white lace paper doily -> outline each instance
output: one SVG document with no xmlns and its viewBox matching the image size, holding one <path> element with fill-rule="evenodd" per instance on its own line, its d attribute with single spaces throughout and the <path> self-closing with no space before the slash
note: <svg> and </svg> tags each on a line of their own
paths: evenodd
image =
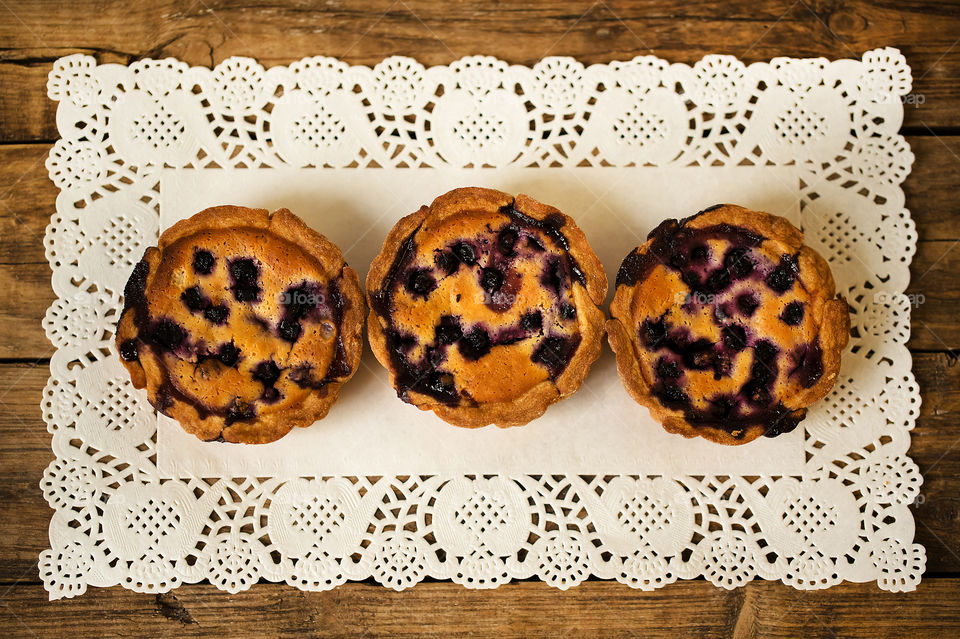
<svg viewBox="0 0 960 639">
<path fill-rule="evenodd" d="M 587 67 L 569 58 L 547 58 L 530 69 L 479 56 L 428 69 L 409 58 L 391 57 L 372 69 L 318 57 L 267 70 L 248 58 L 230 58 L 212 70 L 169 60 L 99 65 L 88 55 L 58 59 L 47 82 L 61 135 L 46 163 L 60 194 L 44 240 L 56 298 L 43 321 L 56 350 L 42 404 L 55 455 L 40 484 L 54 512 L 49 531 L 51 548 L 40 555 L 40 574 L 52 599 L 82 594 L 90 584 L 159 592 L 202 579 L 235 593 L 263 578 L 314 591 L 369 577 L 398 591 L 431 576 L 482 589 L 534 575 L 559 588 L 572 587 L 592 575 L 647 590 L 701 575 L 719 587 L 734 588 L 756 577 L 776 579 L 800 589 L 826 588 L 841 581 L 874 581 L 891 592 L 916 589 L 926 561 L 909 508 L 923 480 L 907 452 L 920 401 L 908 350 L 910 306 L 904 294 L 917 237 L 900 186 L 914 160 L 899 130 L 911 76 L 902 54 L 890 48 L 867 52 L 861 61 L 781 58 L 746 66 L 731 56 L 708 56 L 691 67 L 650 57 Z M 853 312 L 853 337 L 836 387 L 805 425 L 803 472 L 794 474 L 704 475 L 455 474 L 273 478 L 263 476 L 162 479 L 157 468 L 156 417 L 117 361 L 112 342 L 124 281 L 158 232 L 160 181 L 164 167 L 202 169 L 432 167 L 789 166 L 799 172 L 800 221 L 807 238 L 828 260 Z"/>
</svg>

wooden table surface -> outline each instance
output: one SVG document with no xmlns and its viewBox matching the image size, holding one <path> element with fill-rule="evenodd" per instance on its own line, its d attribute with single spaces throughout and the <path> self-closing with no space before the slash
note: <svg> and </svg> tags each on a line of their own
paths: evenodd
<svg viewBox="0 0 960 639">
<path fill-rule="evenodd" d="M 960 377 L 956 348 L 960 348 L 960 206 L 956 194 L 960 173 L 960 11 L 957 3 L 918 0 L 870 2 L 782 0 L 696 3 L 678 0 L 585 2 L 379 2 L 355 0 L 242 1 L 194 0 L 49 2 L 0 0 L 0 327 L 0 627 L 14 636 L 98 636 L 181 634 L 193 636 L 364 636 L 472 633 L 499 636 L 619 636 L 623 635 L 750 636 L 958 636 L 960 625 Z M 119 588 L 91 589 L 79 598 L 49 604 L 37 573 L 37 556 L 46 546 L 50 511 L 37 485 L 52 456 L 39 405 L 52 349 L 39 323 L 53 296 L 43 244 L 44 229 L 54 211 L 56 192 L 43 163 L 56 137 L 55 104 L 46 98 L 46 76 L 55 58 L 78 52 L 125 64 L 140 58 L 174 56 L 191 64 L 214 65 L 232 55 L 254 56 L 267 67 L 320 53 L 371 66 L 386 56 L 406 53 L 427 64 L 448 63 L 462 56 L 483 53 L 528 66 L 546 55 L 570 55 L 590 64 L 652 53 L 671 61 L 692 63 L 707 53 L 734 54 L 749 63 L 779 56 L 860 57 L 866 49 L 898 46 L 914 71 L 913 103 L 906 106 L 903 131 L 917 159 L 903 188 L 920 236 L 909 291 L 925 301 L 914 309 L 910 346 L 923 401 L 910 452 L 925 478 L 915 509 L 917 540 L 927 548 L 927 572 L 916 593 L 882 593 L 875 584 L 844 584 L 825 591 L 804 592 L 760 579 L 729 593 L 701 580 L 680 582 L 653 593 L 641 593 L 615 582 L 591 581 L 564 593 L 536 581 L 509 584 L 493 591 L 474 591 L 444 582 L 424 583 L 400 594 L 371 583 L 351 583 L 326 593 L 308 593 L 266 582 L 233 596 L 205 584 L 183 586 L 168 595 L 139 594 Z"/>
</svg>

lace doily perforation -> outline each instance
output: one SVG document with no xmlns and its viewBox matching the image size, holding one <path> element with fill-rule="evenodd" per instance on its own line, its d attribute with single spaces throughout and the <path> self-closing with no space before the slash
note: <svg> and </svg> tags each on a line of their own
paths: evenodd
<svg viewBox="0 0 960 639">
<path fill-rule="evenodd" d="M 75 596 L 91 585 L 159 592 L 204 579 L 234 593 L 264 578 L 315 591 L 367 577 L 398 591 L 430 576 L 481 589 L 532 576 L 563 589 L 594 575 L 648 590 L 700 575 L 720 587 L 735 588 L 758 576 L 805 589 L 825 588 L 842 581 L 875 581 L 885 590 L 911 590 L 918 584 L 925 560 L 908 506 L 919 495 L 920 473 L 906 453 L 920 403 L 908 349 L 910 306 L 904 294 L 917 235 L 900 187 L 914 160 L 901 134 L 902 96 L 911 89 L 910 71 L 898 50 L 867 51 L 862 60 L 779 59 L 747 66 L 731 56 L 707 56 L 690 67 L 649 56 L 588 67 L 570 58 L 550 57 L 529 68 L 478 55 L 430 69 L 409 58 L 391 57 L 370 69 L 319 56 L 268 70 L 250 58 L 230 58 L 211 70 L 170 59 L 104 66 L 84 54 L 61 58 L 50 73 L 47 93 L 56 101 L 60 135 L 45 164 L 60 193 L 44 242 L 56 298 L 44 318 L 45 331 L 56 348 L 42 406 L 55 455 L 40 485 L 53 510 L 49 548 L 40 558 L 40 574 L 52 598 Z M 129 269 L 158 237 L 161 169 L 345 168 L 667 166 L 794 166 L 800 170 L 801 222 L 808 241 L 826 257 L 853 312 L 853 339 L 835 389 L 805 423 L 806 470 L 798 476 L 475 475 L 459 476 L 161 479 L 156 468 L 156 420 L 113 353 L 112 337 Z"/>
</svg>

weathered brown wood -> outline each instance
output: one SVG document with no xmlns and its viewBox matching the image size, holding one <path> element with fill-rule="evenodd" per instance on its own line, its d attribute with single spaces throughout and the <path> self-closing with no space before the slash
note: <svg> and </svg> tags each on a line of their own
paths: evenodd
<svg viewBox="0 0 960 639">
<path fill-rule="evenodd" d="M 76 52 L 93 54 L 102 62 L 129 62 L 137 58 L 175 56 L 192 64 L 213 65 L 232 55 L 250 55 L 270 66 L 317 54 L 337 56 L 351 63 L 372 64 L 393 53 L 412 55 L 427 64 L 447 63 L 461 56 L 483 52 L 526 65 L 545 55 L 572 55 L 589 64 L 652 53 L 672 61 L 692 63 L 707 53 L 729 53 L 749 62 L 780 56 L 858 57 L 865 49 L 894 45 L 904 52 L 916 78 L 904 120 L 917 161 L 904 189 L 920 238 L 910 291 L 925 298 L 915 310 L 912 349 L 937 351 L 960 347 L 960 329 L 954 324 L 960 310 L 960 210 L 955 195 L 960 167 L 960 89 L 960 8 L 957 4 L 918 0 L 906 3 L 757 1 L 691 3 L 679 0 L 532 3 L 513 0 L 489 5 L 475 2 L 310 0 L 260 4 L 222 0 L 161 0 L 149 3 L 24 1 L 0 3 L 0 143 L 55 140 L 55 104 L 46 98 L 46 77 L 54 58 Z M 616 583 L 590 582 L 564 594 L 539 583 L 512 584 L 495 591 L 468 591 L 452 584 L 423 584 L 400 595 L 377 586 L 351 583 L 326 594 L 303 593 L 282 585 L 263 584 L 233 597 L 201 584 L 158 597 L 113 589 L 93 589 L 79 599 L 49 605 L 37 578 L 35 561 L 45 542 L 50 511 L 39 490 L 40 474 L 53 457 L 39 407 L 47 367 L 0 362 L 0 540 L 0 627 L 14 636 L 116 636 L 174 634 L 213 636 L 353 636 L 473 634 L 491 636 L 883 636 L 952 636 L 960 633 L 960 567 L 960 419 L 960 365 L 954 355 L 915 352 L 914 369 L 924 398 L 911 452 L 925 478 L 916 507 L 917 540 L 927 548 L 928 575 L 916 594 L 881 594 L 873 584 L 839 586 L 824 592 L 802 593 L 775 583 L 757 582 L 729 593 L 702 581 L 678 583 L 656 593 L 638 593 Z M 49 144 L 0 147 L 0 358 L 38 359 L 53 350 L 43 336 L 39 321 L 53 297 L 41 239 L 57 195 L 42 166 Z"/>
<path fill-rule="evenodd" d="M 960 362 L 955 355 L 940 353 L 914 353 L 913 370 L 922 395 L 922 403 L 916 427 L 912 433 L 910 454 L 918 466 L 923 477 L 923 484 L 913 509 L 916 522 L 916 540 L 926 548 L 929 572 L 960 572 L 960 494 L 957 490 L 957 479 L 960 475 Z"/>
<path fill-rule="evenodd" d="M 751 63 L 779 56 L 859 57 L 868 48 L 899 46 L 914 69 L 914 93 L 923 103 L 906 110 L 907 126 L 947 127 L 960 125 L 956 107 L 960 94 L 955 80 L 960 72 L 960 48 L 952 48 L 960 29 L 960 11 L 952 3 L 927 2 L 876 4 L 868 2 L 713 2 L 700 5 L 674 0 L 647 2 L 500 2 L 493 4 L 442 1 L 366 2 L 362 8 L 341 1 L 297 3 L 289 6 L 211 1 L 170 0 L 139 4 L 81 2 L 60 4 L 35 0 L 8 4 L 7 17 L 0 25 L 0 113 L 16 115 L 0 120 L 0 141 L 48 140 L 57 137 L 45 87 L 48 66 L 56 57 L 77 52 L 92 54 L 106 62 L 128 62 L 138 58 L 175 56 L 192 64 L 213 65 L 232 55 L 254 56 L 267 65 L 284 64 L 308 55 L 325 54 L 368 65 L 399 52 L 414 55 L 427 64 L 447 63 L 461 56 L 487 52 L 513 63 L 530 64 L 546 55 L 572 55 L 589 64 L 653 53 L 672 61 L 691 63 L 709 53 L 734 54 Z"/>
<path fill-rule="evenodd" d="M 681 582 L 651 593 L 638 592 L 616 582 L 588 582 L 563 593 L 540 583 L 517 583 L 486 591 L 468 590 L 454 584 L 424 583 L 400 594 L 376 585 L 348 584 L 324 593 L 304 593 L 285 585 L 263 584 L 233 596 L 206 585 L 184 585 L 173 593 L 161 595 L 135 593 L 118 588 L 89 590 L 84 596 L 47 605 L 45 592 L 39 584 L 11 589 L 0 607 L 0 623 L 10 631 L 27 636 L 131 637 L 174 634 L 187 637 L 413 637 L 481 636 L 486 637 L 627 637 L 650 636 L 691 637 L 862 637 L 895 636 L 908 631 L 910 637 L 944 637 L 960 632 L 960 579 L 943 579 L 924 582 L 914 593 L 892 594 L 880 591 L 874 584 L 844 584 L 825 591 L 801 592 L 779 583 L 755 581 L 738 591 L 723 591 L 704 581 Z"/>
<path fill-rule="evenodd" d="M 0 369 L 0 534 L 6 541 L 0 549 L 0 583 L 22 580 L 37 581 L 38 575 L 36 567 L 38 556 L 46 545 L 48 524 L 52 512 L 42 494 L 39 486 L 43 471 L 54 457 L 50 447 L 51 438 L 42 419 L 40 404 L 43 388 L 50 373 L 47 365 L 1 364 Z"/>
<path fill-rule="evenodd" d="M 46 144 L 0 146 L 0 265 L 19 264 L 46 264 L 43 241 L 46 226 L 55 210 L 55 204 L 58 190 L 49 177 L 44 163 L 51 147 Z"/>
<path fill-rule="evenodd" d="M 0 342 L 0 358 L 11 358 L 35 360 L 50 357 L 54 351 L 53 346 L 47 341 L 40 323 L 47 309 L 55 298 L 50 282 L 50 274 L 48 266 L 44 264 L 8 264 L 0 267 L 0 326 L 3 326 Z"/>
<path fill-rule="evenodd" d="M 0 125 L 0 142 L 11 142 L 41 140 L 52 140 L 59 137 L 56 131 L 55 115 L 57 104 L 48 99 L 46 89 L 47 76 L 52 65 L 53 59 L 49 61 L 30 62 L 0 61 L 0 114 L 4 115 Z M 25 117 L 28 113 L 36 115 L 31 117 Z"/>
<path fill-rule="evenodd" d="M 960 242 L 956 241 L 919 242 L 911 269 L 911 281 L 906 293 L 914 303 L 911 316 L 911 338 L 907 345 L 912 349 L 935 350 L 960 349 L 960 327 L 956 319 L 960 313 L 960 278 L 956 277 L 960 269 Z"/>
<path fill-rule="evenodd" d="M 44 469 L 53 458 L 40 410 L 42 390 L 48 376 L 46 365 L 0 364 L 0 536 L 5 542 L 0 548 L 0 583 L 20 579 L 35 581 L 37 577 L 35 565 L 38 555 L 46 546 L 46 531 L 51 512 L 38 487 Z M 960 572 L 960 494 L 956 489 L 956 479 L 960 474 L 960 366 L 957 359 L 941 353 L 922 353 L 915 356 L 914 370 L 924 398 L 910 453 L 924 475 L 922 494 L 915 507 L 917 540 L 927 548 L 928 573 Z"/>
<path fill-rule="evenodd" d="M 46 262 L 42 240 L 46 225 L 55 209 L 56 188 L 47 177 L 44 163 L 49 145 L 0 145 L 0 185 L 6 186 L 0 193 L 0 265 L 10 265 L 0 268 L 0 320 L 4 321 L 5 331 L 0 332 L 0 358 L 39 358 L 49 355 L 50 349 L 39 322 L 54 296 L 49 286 L 50 272 Z M 912 280 L 909 292 L 921 303 L 914 310 L 914 327 L 910 348 L 928 350 L 960 349 L 960 326 L 954 321 L 960 312 L 960 279 L 954 277 L 960 266 L 960 200 L 954 196 L 954 186 L 960 178 L 960 138 L 925 135 L 908 137 L 916 159 L 913 172 L 904 184 L 906 200 L 917 225 L 920 241 L 911 271 Z"/>
<path fill-rule="evenodd" d="M 915 158 L 911 173 L 903 183 L 906 208 L 910 210 L 917 229 L 920 241 L 954 241 L 960 239 L 960 199 L 955 190 L 960 181 L 960 137 L 928 135 L 906 136 Z M 915 273 L 913 279 L 919 278 Z"/>
<path fill-rule="evenodd" d="M 44 252 L 43 238 L 46 226 L 55 210 L 57 189 L 49 179 L 44 164 L 50 145 L 0 145 L 0 325 L 4 326 L 0 334 L 0 358 L 37 359 L 49 356 L 54 350 L 45 337 L 40 322 L 46 310 L 55 298 L 50 282 L 51 273 Z M 5 112 L 0 109 L 0 121 Z"/>
</svg>

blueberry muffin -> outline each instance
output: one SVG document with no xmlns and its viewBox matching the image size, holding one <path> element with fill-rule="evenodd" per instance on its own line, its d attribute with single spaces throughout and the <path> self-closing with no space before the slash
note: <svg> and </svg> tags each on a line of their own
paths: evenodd
<svg viewBox="0 0 960 639">
<path fill-rule="evenodd" d="M 517 196 L 482 188 L 460 188 L 439 197 L 431 204 L 400 220 L 390 232 L 366 279 L 369 305 L 368 334 L 374 354 L 387 369 L 399 397 L 460 427 L 477 427 L 492 423 L 502 427 L 523 425 L 542 414 L 549 405 L 577 391 L 600 352 L 605 316 L 599 307 L 607 292 L 604 269 L 573 219 L 524 195 Z"/>
<path fill-rule="evenodd" d="M 847 303 L 837 293 L 826 260 L 804 243 L 802 233 L 784 218 L 729 205 L 716 205 L 682 221 L 667 220 L 650 233 L 646 242 L 629 253 L 619 270 L 607 328 L 609 342 L 616 355 L 619 375 L 630 395 L 649 410 L 667 431 L 688 437 L 701 436 L 721 444 L 742 444 L 762 436 L 773 437 L 793 430 L 806 415 L 805 408 L 826 395 L 835 383 L 850 327 Z"/>
<path fill-rule="evenodd" d="M 246 443 L 265 443 L 277 440 L 296 426 L 306 427 L 325 416 L 337 398 L 342 384 L 352 376 L 359 364 L 365 305 L 357 274 L 345 263 L 340 249 L 284 208 L 273 213 L 234 206 L 221 206 L 205 210 L 161 233 L 157 247 L 149 248 L 134 269 L 125 288 L 125 299 L 116 337 L 116 346 L 136 388 L 146 388 L 149 400 L 157 410 L 177 420 L 185 430 L 202 439 Z"/>
</svg>

